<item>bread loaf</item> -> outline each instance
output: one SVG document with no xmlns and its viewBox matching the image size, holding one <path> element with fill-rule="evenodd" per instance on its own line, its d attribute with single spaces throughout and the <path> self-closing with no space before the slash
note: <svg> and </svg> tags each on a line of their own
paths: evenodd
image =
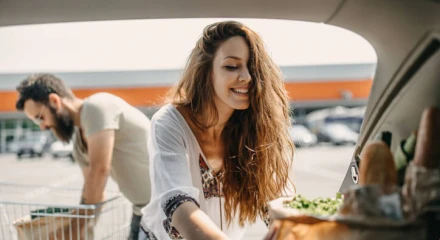
<svg viewBox="0 0 440 240">
<path fill-rule="evenodd" d="M 377 184 L 384 187 L 391 187 L 397 185 L 397 174 L 395 165 L 393 157 L 390 149 L 387 144 L 382 141 L 375 140 L 367 145 L 363 150 L 361 155 L 360 168 L 359 184 L 364 185 Z"/>
<path fill-rule="evenodd" d="M 424 110 L 420 123 L 419 128 L 417 139 L 416 150 L 414 160 L 415 165 L 424 167 L 429 168 L 438 168 L 440 164 L 440 109 L 431 107 Z"/>
<path fill-rule="evenodd" d="M 283 220 L 277 220 L 276 233 L 272 234 L 263 238 L 266 240 L 349 240 L 354 239 L 350 232 L 348 226 L 344 224 L 335 222 L 322 222 L 313 224 L 301 223 L 297 223 L 288 219 Z"/>
</svg>

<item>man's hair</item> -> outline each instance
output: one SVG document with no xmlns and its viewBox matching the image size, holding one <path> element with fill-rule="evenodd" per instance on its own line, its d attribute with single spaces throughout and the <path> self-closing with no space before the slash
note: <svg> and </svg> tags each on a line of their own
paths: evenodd
<svg viewBox="0 0 440 240">
<path fill-rule="evenodd" d="M 41 74 L 34 74 L 27 77 L 27 78 L 20 82 L 16 89 L 19 95 L 18 99 L 16 103 L 16 109 L 23 112 L 24 104 L 25 102 L 30 99 L 36 102 L 47 104 L 49 99 L 49 95 L 52 93 L 58 94 L 62 98 L 74 99 L 74 95 L 71 90 L 65 84 L 61 79 L 57 77 L 52 74 L 43 73 Z"/>
</svg>

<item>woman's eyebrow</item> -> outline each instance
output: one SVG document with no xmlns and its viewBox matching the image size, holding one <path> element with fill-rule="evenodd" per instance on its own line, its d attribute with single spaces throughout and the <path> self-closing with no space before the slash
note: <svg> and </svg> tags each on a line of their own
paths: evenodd
<svg viewBox="0 0 440 240">
<path fill-rule="evenodd" d="M 230 58 L 238 60 L 240 60 L 242 59 L 236 56 L 228 56 L 223 59 L 225 59 Z"/>
</svg>

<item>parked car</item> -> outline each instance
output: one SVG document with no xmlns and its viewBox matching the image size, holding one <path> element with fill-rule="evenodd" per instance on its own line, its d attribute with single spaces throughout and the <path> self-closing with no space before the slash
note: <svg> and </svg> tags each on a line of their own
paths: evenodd
<svg viewBox="0 0 440 240">
<path fill-rule="evenodd" d="M 317 136 L 309 131 L 305 126 L 299 124 L 295 124 L 294 126 L 293 124 L 289 130 L 290 135 L 296 147 L 303 147 L 312 146 L 317 144 Z"/>
<path fill-rule="evenodd" d="M 341 106 L 327 108 L 316 110 L 308 114 L 305 118 L 305 122 L 312 132 L 317 133 L 322 126 L 326 124 L 333 123 L 339 123 L 347 125 L 349 128 L 358 133 L 360 132 L 360 128 L 363 121 L 364 115 L 366 110 L 366 106 L 364 106 L 353 108 L 349 108 Z"/>
<path fill-rule="evenodd" d="M 73 142 L 65 143 L 61 141 L 56 141 L 52 143 L 50 147 L 50 152 L 53 158 L 56 159 L 62 157 L 67 157 L 73 160 L 73 154 L 72 156 L 73 146 Z"/>
<path fill-rule="evenodd" d="M 6 148 L 6 152 L 13 153 L 17 153 L 18 149 L 18 145 L 19 145 L 18 141 L 12 141 L 8 143 L 7 142 Z"/>
<path fill-rule="evenodd" d="M 39 135 L 35 135 L 25 136 L 17 142 L 17 147 L 16 154 L 18 158 L 20 158 L 24 155 L 29 155 L 30 157 L 39 156 L 37 157 L 42 157 L 47 148 L 48 139 L 47 136 L 38 134 Z"/>
<path fill-rule="evenodd" d="M 358 138 L 358 134 L 348 127 L 347 125 L 339 123 L 331 123 L 323 125 L 318 134 L 318 138 L 320 142 L 329 142 L 335 145 L 352 144 L 356 144 Z"/>
</svg>

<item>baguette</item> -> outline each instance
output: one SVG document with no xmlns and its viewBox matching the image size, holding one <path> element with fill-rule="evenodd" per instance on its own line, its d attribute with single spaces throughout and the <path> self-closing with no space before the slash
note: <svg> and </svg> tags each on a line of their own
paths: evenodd
<svg viewBox="0 0 440 240">
<path fill-rule="evenodd" d="M 414 160 L 415 165 L 420 167 L 433 168 L 438 168 L 440 164 L 440 109 L 432 107 L 424 110 L 420 123 L 417 139 L 416 150 Z"/>
<path fill-rule="evenodd" d="M 359 184 L 364 186 L 366 185 L 377 184 L 385 188 L 394 187 L 397 183 L 397 174 L 395 165 L 393 157 L 390 149 L 387 144 L 382 141 L 375 140 L 366 146 L 362 152 L 361 156 L 360 169 Z"/>
</svg>

